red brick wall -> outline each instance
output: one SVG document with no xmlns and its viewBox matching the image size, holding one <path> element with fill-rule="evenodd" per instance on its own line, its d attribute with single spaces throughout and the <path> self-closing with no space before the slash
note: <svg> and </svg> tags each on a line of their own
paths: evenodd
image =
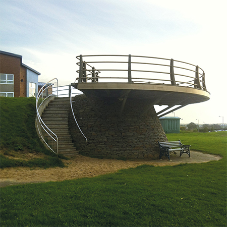
<svg viewBox="0 0 227 227">
<path fill-rule="evenodd" d="M 7 55 L 3 54 L 0 54 L 0 73 L 10 74 L 14 74 L 14 97 L 25 97 L 26 95 L 26 70 L 25 68 L 21 66 L 21 58 Z M 23 79 L 23 82 L 21 82 L 21 79 Z"/>
<path fill-rule="evenodd" d="M 26 95 L 26 68 L 22 66 L 20 68 L 20 97 L 26 97 L 27 93 Z"/>
</svg>

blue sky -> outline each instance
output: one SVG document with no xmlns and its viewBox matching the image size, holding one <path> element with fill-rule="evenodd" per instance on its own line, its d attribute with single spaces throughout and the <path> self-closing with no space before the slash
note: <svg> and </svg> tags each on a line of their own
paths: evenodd
<svg viewBox="0 0 227 227">
<path fill-rule="evenodd" d="M 225 122 L 227 121 L 226 104 L 226 92 L 227 74 L 226 69 L 227 37 L 226 26 L 227 16 L 226 12 L 227 0 L 221 0 L 147 0 L 38 0 L 34 1 L 28 0 L 0 0 L 0 49 L 23 56 L 23 62 L 41 73 L 39 81 L 46 82 L 56 76 L 62 86 L 75 81 L 77 68 L 75 56 L 82 54 L 129 54 L 171 58 L 197 64 L 205 71 L 207 88 L 211 95 L 210 101 L 198 104 L 190 105 L 175 112 L 175 116 L 183 118 L 182 123 L 197 122 L 197 118 L 202 123 L 221 123 L 221 116 L 225 116 Z"/>
</svg>

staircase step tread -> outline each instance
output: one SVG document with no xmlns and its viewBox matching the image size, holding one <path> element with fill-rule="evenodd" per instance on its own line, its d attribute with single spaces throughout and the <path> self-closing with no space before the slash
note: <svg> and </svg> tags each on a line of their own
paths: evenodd
<svg viewBox="0 0 227 227">
<path fill-rule="evenodd" d="M 47 125 L 67 125 L 68 127 L 68 121 L 56 121 L 50 120 L 44 121 L 43 119 L 43 122 Z"/>
<path fill-rule="evenodd" d="M 50 117 L 46 116 L 41 118 L 43 119 L 41 120 L 46 121 L 44 120 L 48 121 L 52 120 L 53 121 L 67 121 L 68 123 L 68 117 L 62 117 L 54 116 L 56 117 L 48 116 Z"/>
<path fill-rule="evenodd" d="M 49 102 L 48 107 L 52 107 L 57 106 L 55 107 L 60 106 L 61 106 L 65 108 L 69 108 L 70 107 L 70 103 L 65 104 L 67 103 L 63 103 L 57 102 L 59 103 L 50 103 Z"/>
<path fill-rule="evenodd" d="M 76 150 L 64 150 L 66 151 L 62 150 L 63 151 L 59 150 L 58 153 L 65 155 L 63 154 L 76 154 L 77 153 L 78 155 L 78 151 Z"/>
<path fill-rule="evenodd" d="M 59 128 L 60 130 L 61 127 L 66 128 L 68 128 L 68 125 L 64 124 L 48 124 L 47 126 L 50 128 Z"/>
<path fill-rule="evenodd" d="M 52 121 L 55 122 L 57 121 L 60 122 L 67 122 L 68 124 L 68 118 L 63 118 L 65 119 L 59 118 L 55 118 L 53 117 L 47 118 L 46 117 L 41 119 L 44 121 L 44 120 L 50 122 Z"/>
<path fill-rule="evenodd" d="M 44 111 L 44 113 L 49 112 L 58 112 L 56 111 L 61 112 L 68 112 L 68 109 L 66 109 L 60 108 L 62 109 L 56 108 L 46 108 Z"/>
<path fill-rule="evenodd" d="M 61 118 L 68 118 L 68 114 L 62 113 L 58 114 L 60 113 L 54 114 L 56 113 L 43 113 L 41 117 L 42 117 L 42 119 L 47 117 L 48 118 L 54 117 Z"/>
</svg>

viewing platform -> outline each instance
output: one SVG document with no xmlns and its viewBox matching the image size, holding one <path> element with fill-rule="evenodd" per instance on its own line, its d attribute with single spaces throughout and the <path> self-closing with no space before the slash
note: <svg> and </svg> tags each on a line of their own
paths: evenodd
<svg viewBox="0 0 227 227">
<path fill-rule="evenodd" d="M 79 76 L 72 85 L 83 93 L 88 96 L 95 96 L 105 98 L 115 98 L 126 99 L 130 98 L 137 99 L 149 99 L 152 105 L 166 105 L 168 106 L 165 111 L 169 110 L 174 111 L 189 104 L 204 102 L 210 99 L 210 95 L 206 88 L 205 81 L 205 73 L 199 66 L 189 63 L 177 60 L 156 57 L 129 55 L 82 55 L 77 56 L 79 69 L 78 72 Z"/>
<path fill-rule="evenodd" d="M 73 116 L 69 117 L 69 123 L 71 134 L 76 147 L 78 146 L 81 154 L 87 155 L 92 157 L 130 159 L 157 159 L 159 156 L 159 149 L 158 142 L 168 141 L 159 118 L 171 112 L 181 108 L 189 104 L 203 102 L 209 100 L 210 95 L 206 88 L 205 81 L 205 73 L 199 66 L 185 62 L 171 59 L 145 56 L 125 55 L 82 55 L 77 56 L 79 69 L 77 70 L 78 76 L 72 86 L 85 93 L 74 97 L 73 108 L 77 124 L 73 120 Z M 156 113 L 154 105 L 159 105 L 164 108 Z"/>
</svg>

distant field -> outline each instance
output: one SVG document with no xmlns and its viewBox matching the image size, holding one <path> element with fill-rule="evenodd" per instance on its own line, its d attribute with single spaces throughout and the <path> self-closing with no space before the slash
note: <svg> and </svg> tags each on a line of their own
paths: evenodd
<svg viewBox="0 0 227 227">
<path fill-rule="evenodd" d="M 226 226 L 226 167 L 227 132 L 216 132 L 212 133 L 190 133 L 170 134 L 166 136 L 171 140 L 181 139 L 183 143 L 192 145 L 192 149 L 205 152 L 222 155 L 223 159 L 207 163 L 197 164 L 183 164 L 176 166 L 155 167 L 143 165 L 133 169 L 123 170 L 113 174 L 109 174 L 97 177 L 51 183 L 33 184 L 13 186 L 1 188 L 1 226 L 191 226 Z"/>
</svg>

